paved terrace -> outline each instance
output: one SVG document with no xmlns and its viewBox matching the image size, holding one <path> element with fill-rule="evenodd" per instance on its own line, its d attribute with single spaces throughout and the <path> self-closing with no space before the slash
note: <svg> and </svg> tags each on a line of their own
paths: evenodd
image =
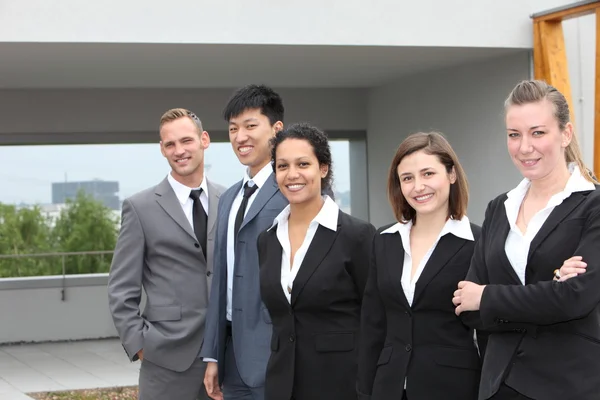
<svg viewBox="0 0 600 400">
<path fill-rule="evenodd" d="M 133 386 L 138 384 L 139 362 L 132 363 L 128 360 L 119 341 L 114 339 L 14 345 L 0 345 L 0 400 L 21 400 L 32 399 L 24 393 L 100 388 L 104 387 Z"/>
</svg>

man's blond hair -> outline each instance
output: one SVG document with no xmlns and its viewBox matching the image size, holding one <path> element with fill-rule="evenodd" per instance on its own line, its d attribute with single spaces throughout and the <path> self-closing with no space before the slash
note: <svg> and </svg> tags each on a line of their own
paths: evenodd
<svg viewBox="0 0 600 400">
<path fill-rule="evenodd" d="M 194 113 L 186 109 L 182 108 L 175 108 L 167 111 L 163 114 L 160 120 L 159 129 L 166 123 L 174 121 L 178 119 L 186 117 L 190 119 L 197 126 L 199 136 L 203 131 L 202 122 Z"/>
</svg>

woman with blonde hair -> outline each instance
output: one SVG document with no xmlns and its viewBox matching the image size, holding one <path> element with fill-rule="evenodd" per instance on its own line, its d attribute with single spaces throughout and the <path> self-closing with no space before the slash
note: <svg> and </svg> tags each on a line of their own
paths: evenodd
<svg viewBox="0 0 600 400">
<path fill-rule="evenodd" d="M 479 399 L 589 400 L 599 398 L 600 386 L 600 191 L 596 190 L 596 181 L 584 164 L 570 118 L 569 108 L 565 96 L 543 81 L 523 81 L 514 88 L 505 103 L 508 152 L 513 162 L 524 178 L 517 187 L 491 201 L 487 207 L 480 240 L 477 244 L 467 279 L 459 284 L 453 299 L 457 311 L 472 327 L 487 329 L 490 333 L 483 364 Z"/>
</svg>

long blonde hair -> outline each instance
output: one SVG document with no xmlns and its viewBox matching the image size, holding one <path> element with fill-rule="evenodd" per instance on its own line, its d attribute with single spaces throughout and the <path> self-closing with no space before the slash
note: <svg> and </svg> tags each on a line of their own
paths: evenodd
<svg viewBox="0 0 600 400">
<path fill-rule="evenodd" d="M 554 115 L 558 122 L 560 130 L 564 130 L 566 126 L 570 121 L 570 112 L 568 103 L 564 95 L 552 86 L 541 80 L 527 80 L 519 83 L 515 87 L 511 92 L 505 102 L 505 110 L 512 106 L 539 102 L 545 99 L 549 101 L 554 107 Z M 589 181 L 594 183 L 598 183 L 591 171 L 584 163 L 576 134 L 573 133 L 571 140 L 565 151 L 565 160 L 567 164 L 576 163 L 583 177 Z"/>
</svg>

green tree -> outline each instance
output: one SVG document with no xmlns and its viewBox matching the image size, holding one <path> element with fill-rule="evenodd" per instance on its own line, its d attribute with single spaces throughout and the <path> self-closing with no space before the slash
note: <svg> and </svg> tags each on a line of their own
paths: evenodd
<svg viewBox="0 0 600 400">
<path fill-rule="evenodd" d="M 61 252 L 105 251 L 114 249 L 118 233 L 117 226 L 118 219 L 109 208 L 99 201 L 81 191 L 74 200 L 67 200 L 67 206 L 61 212 L 52 231 L 55 247 Z M 112 258 L 110 255 L 94 255 L 78 256 L 74 255 L 66 258 L 66 274 L 73 274 L 108 272 Z"/>
<path fill-rule="evenodd" d="M 51 231 L 48 219 L 43 214 L 39 207 L 18 209 L 14 205 L 0 204 L 0 255 L 14 255 L 48 253 L 52 251 L 50 239 Z M 40 258 L 16 258 L 0 259 L 0 277 L 10 277 L 44 275 L 52 274 L 56 270 L 55 260 L 44 257 Z"/>
</svg>

